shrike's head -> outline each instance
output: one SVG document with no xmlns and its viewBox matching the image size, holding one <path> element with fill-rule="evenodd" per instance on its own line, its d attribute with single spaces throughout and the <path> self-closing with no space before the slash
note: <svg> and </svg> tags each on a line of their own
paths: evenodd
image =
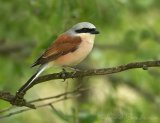
<svg viewBox="0 0 160 123">
<path fill-rule="evenodd" d="M 99 31 L 97 31 L 95 26 L 92 24 L 88 22 L 83 22 L 79 23 L 75 25 L 70 29 L 66 32 L 68 34 L 72 36 L 76 36 L 87 35 L 92 35 L 99 34 Z"/>
</svg>

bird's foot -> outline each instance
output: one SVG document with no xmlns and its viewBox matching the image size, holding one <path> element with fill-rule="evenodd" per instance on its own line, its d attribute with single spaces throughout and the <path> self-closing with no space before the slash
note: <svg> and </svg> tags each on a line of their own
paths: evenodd
<svg viewBox="0 0 160 123">
<path fill-rule="evenodd" d="M 60 74 L 61 78 L 64 80 L 63 83 L 67 78 L 68 72 L 66 72 L 66 70 L 64 68 L 68 68 L 69 69 L 73 71 L 71 76 L 70 76 L 72 79 L 75 78 L 75 74 L 78 72 L 81 72 L 81 70 L 75 67 L 67 66 L 62 66 L 64 67 L 62 70 L 62 72 Z"/>
<path fill-rule="evenodd" d="M 69 69 L 73 71 L 80 72 L 81 70 L 75 67 L 68 66 L 64 66 L 64 67 Z"/>
<path fill-rule="evenodd" d="M 75 74 L 78 72 L 81 72 L 81 70 L 75 67 L 71 67 L 70 66 L 66 67 L 73 71 L 72 75 L 71 76 L 72 80 L 73 79 L 75 78 Z"/>
<path fill-rule="evenodd" d="M 63 83 L 66 79 L 67 71 L 63 68 L 62 67 L 62 72 L 60 72 L 60 76 L 63 80 Z"/>
</svg>

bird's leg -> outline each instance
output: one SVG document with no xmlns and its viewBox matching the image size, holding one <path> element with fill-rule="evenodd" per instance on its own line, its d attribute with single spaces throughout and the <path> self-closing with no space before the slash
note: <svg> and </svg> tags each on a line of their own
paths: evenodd
<svg viewBox="0 0 160 123">
<path fill-rule="evenodd" d="M 64 66 L 64 67 L 69 69 L 73 71 L 80 72 L 81 70 L 75 67 L 69 66 Z"/>
<path fill-rule="evenodd" d="M 62 72 L 60 72 L 60 76 L 63 80 L 63 83 L 66 79 L 66 75 L 67 73 L 65 69 L 63 68 L 62 67 Z"/>
<path fill-rule="evenodd" d="M 69 66 L 64 66 L 64 67 L 69 69 L 73 71 L 72 76 L 71 74 L 72 79 L 76 77 L 73 76 L 78 72 L 81 72 L 81 70 L 75 67 Z"/>
</svg>

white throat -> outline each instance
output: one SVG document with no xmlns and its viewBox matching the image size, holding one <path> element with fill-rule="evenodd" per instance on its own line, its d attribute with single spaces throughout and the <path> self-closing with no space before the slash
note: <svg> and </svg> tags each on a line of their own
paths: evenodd
<svg viewBox="0 0 160 123">
<path fill-rule="evenodd" d="M 95 35 L 87 33 L 78 33 L 80 34 L 76 34 L 74 35 L 78 36 L 83 40 L 81 41 L 87 42 L 93 44 L 94 43 Z"/>
</svg>

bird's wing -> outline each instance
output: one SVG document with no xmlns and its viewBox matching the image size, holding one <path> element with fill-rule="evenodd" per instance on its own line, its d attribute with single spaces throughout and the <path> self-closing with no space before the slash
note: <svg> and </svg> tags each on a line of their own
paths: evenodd
<svg viewBox="0 0 160 123">
<path fill-rule="evenodd" d="M 65 35 L 60 35 L 62 36 L 59 36 L 51 46 L 40 56 L 32 66 L 33 67 L 35 66 L 44 64 L 54 60 L 60 57 L 61 56 L 71 52 L 74 52 L 77 48 L 78 50 L 79 45 L 81 42 L 81 38 L 77 36 L 78 37 L 73 37 Z"/>
</svg>

